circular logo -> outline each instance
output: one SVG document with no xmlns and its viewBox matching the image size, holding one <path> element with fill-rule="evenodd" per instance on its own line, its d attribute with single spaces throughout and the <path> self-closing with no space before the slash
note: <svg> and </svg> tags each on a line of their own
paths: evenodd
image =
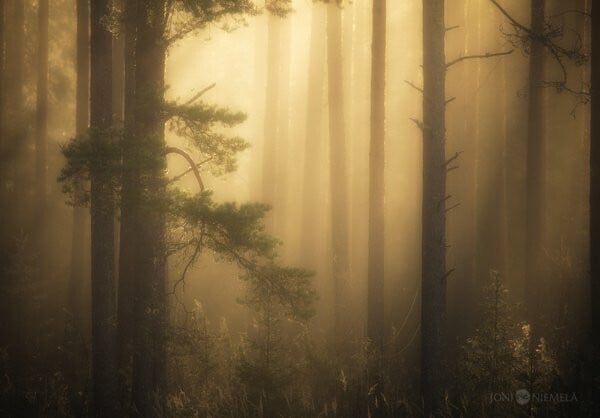
<svg viewBox="0 0 600 418">
<path fill-rule="evenodd" d="M 529 391 L 525 389 L 521 389 L 516 391 L 516 402 L 520 405 L 525 405 L 529 403 L 531 397 Z"/>
</svg>

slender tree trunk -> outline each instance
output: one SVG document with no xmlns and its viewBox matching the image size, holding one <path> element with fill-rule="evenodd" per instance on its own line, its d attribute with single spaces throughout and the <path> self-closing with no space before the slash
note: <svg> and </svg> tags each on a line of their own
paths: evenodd
<svg viewBox="0 0 600 418">
<path fill-rule="evenodd" d="M 278 147 L 276 160 L 277 166 L 276 197 L 277 204 L 276 225 L 275 224 L 276 232 L 280 235 L 284 242 L 288 242 L 288 229 L 292 225 L 288 211 L 288 204 L 290 176 L 291 169 L 290 148 L 290 98 L 292 35 L 292 17 L 288 17 L 285 21 L 282 21 L 282 27 L 280 33 L 279 57 L 280 63 L 278 117 Z"/>
<path fill-rule="evenodd" d="M 544 67 L 544 47 L 542 43 L 534 39 L 531 46 L 529 69 L 529 93 L 528 97 L 529 115 L 527 150 L 527 177 L 526 181 L 527 201 L 526 217 L 527 221 L 526 242 L 527 271 L 525 296 L 528 318 L 534 327 L 538 325 L 539 307 L 538 291 L 537 286 L 541 277 L 541 271 L 543 240 L 544 214 L 545 160 L 545 147 L 543 113 L 543 90 L 542 86 Z M 531 30 L 538 35 L 544 31 L 544 20 L 545 0 L 531 0 Z"/>
<path fill-rule="evenodd" d="M 344 106 L 342 40 L 342 10 L 336 2 L 328 3 L 327 26 L 328 87 L 329 109 L 330 167 L 332 266 L 334 285 L 334 328 L 334 336 L 338 349 L 345 338 L 347 331 L 347 324 L 343 321 L 346 314 L 347 288 L 350 277 L 349 254 L 349 238 L 348 195 Z"/>
<path fill-rule="evenodd" d="M 117 403 L 116 330 L 115 326 L 116 300 L 114 254 L 114 198 L 111 186 L 111 174 L 97 162 L 91 166 L 91 204 L 92 282 L 92 371 L 94 416 L 103 417 L 115 416 Z M 104 22 L 110 11 L 110 0 L 94 0 L 91 5 L 91 140 L 98 152 L 102 152 L 102 148 L 110 145 L 110 130 L 112 126 L 112 36 Z"/>
<path fill-rule="evenodd" d="M 36 136 L 35 183 L 36 214 L 35 218 L 37 234 L 36 238 L 39 255 L 39 265 L 40 273 L 45 271 L 45 221 L 46 192 L 47 138 L 48 112 L 48 41 L 49 7 L 48 0 L 38 0 L 38 46 L 37 69 L 36 115 Z"/>
<path fill-rule="evenodd" d="M 166 184 L 163 174 L 166 166 L 165 152 L 164 121 L 161 109 L 163 100 L 166 45 L 164 38 L 165 0 L 154 0 L 137 9 L 136 80 L 134 135 L 138 152 L 134 155 L 141 173 L 136 186 L 141 191 L 135 228 L 137 238 L 135 287 L 136 293 L 135 309 L 136 327 L 134 346 L 132 391 L 135 411 L 142 417 L 163 417 L 166 386 L 165 342 L 166 308 L 165 280 L 166 276 L 165 220 L 163 202 Z"/>
<path fill-rule="evenodd" d="M 384 340 L 384 192 L 384 176 L 385 112 L 385 76 L 386 54 L 386 0 L 373 0 L 373 31 L 372 42 L 371 111 L 370 165 L 369 174 L 370 179 L 369 202 L 369 250 L 368 273 L 368 335 L 378 353 L 383 354 Z"/>
<path fill-rule="evenodd" d="M 369 170 L 369 225 L 368 258 L 368 311 L 367 332 L 376 361 L 375 369 L 370 370 L 370 379 L 369 386 L 376 388 L 370 402 L 370 410 L 374 416 L 383 416 L 385 401 L 382 397 L 383 383 L 381 378 L 385 336 L 384 317 L 384 176 L 385 156 L 384 152 L 385 142 L 385 76 L 386 54 L 386 0 L 374 0 L 372 12 L 371 81 L 370 147 Z"/>
<path fill-rule="evenodd" d="M 317 267 L 315 260 L 317 256 L 315 249 L 318 245 L 317 234 L 320 225 L 314 225 L 319 219 L 319 199 L 315 199 L 315 195 L 320 196 L 321 171 L 320 167 L 323 160 L 323 124 L 325 57 L 324 39 L 326 35 L 323 5 L 315 1 L 312 5 L 312 14 L 310 48 L 306 130 L 304 165 L 302 224 L 301 249 L 302 255 L 302 262 L 312 268 Z"/>
<path fill-rule="evenodd" d="M 600 305 L 598 301 L 600 297 L 600 51 L 600 3 L 595 6 L 592 2 L 591 7 L 592 20 L 591 33 L 592 52 L 591 57 L 591 101 L 590 134 L 591 141 L 590 148 L 590 253 L 590 265 L 591 293 L 590 297 L 592 309 L 592 333 L 594 346 L 600 353 Z"/>
<path fill-rule="evenodd" d="M 84 301 L 84 282 L 88 276 L 85 259 L 86 249 L 89 249 L 88 237 L 86 233 L 86 226 L 89 222 L 89 211 L 85 208 L 76 205 L 73 210 L 70 275 L 69 280 L 67 301 L 68 311 L 66 323 L 65 344 L 82 349 L 78 342 L 84 332 Z M 76 47 L 77 51 L 76 66 L 76 135 L 80 137 L 88 134 L 90 103 L 90 19 L 89 0 L 77 0 L 76 6 L 77 20 L 77 32 Z M 75 375 L 79 372 L 78 366 L 69 359 L 70 363 L 69 367 L 71 378 L 75 379 Z"/>
<path fill-rule="evenodd" d="M 277 169 L 277 154 L 278 140 L 279 102 L 280 80 L 279 82 L 280 68 L 280 38 L 281 28 L 283 24 L 282 18 L 273 14 L 269 14 L 268 19 L 267 72 L 265 106 L 264 134 L 263 157 L 263 172 L 262 176 L 263 186 L 263 201 L 268 204 L 275 206 Z M 271 228 L 275 225 L 274 219 L 277 215 L 273 212 L 268 215 L 268 223 Z"/>
<path fill-rule="evenodd" d="M 125 68 L 124 99 L 124 126 L 123 161 L 124 169 L 122 180 L 119 259 L 118 306 L 118 329 L 119 367 L 123 383 L 121 396 L 123 405 L 128 403 L 126 394 L 130 391 L 126 386 L 131 380 L 131 372 L 133 349 L 133 339 L 135 324 L 134 316 L 135 272 L 135 250 L 137 245 L 135 229 L 137 193 L 136 183 L 139 171 L 130 157 L 134 156 L 136 144 L 134 135 L 135 89 L 135 70 L 136 16 L 137 0 L 125 0 L 124 5 Z"/>
<path fill-rule="evenodd" d="M 445 368 L 446 288 L 446 239 L 445 234 L 446 214 L 445 113 L 445 36 L 444 1 L 438 0 L 423 0 L 423 7 L 423 185 L 422 218 L 422 261 L 421 376 L 422 394 L 426 416 L 437 415 L 444 408 L 445 380 L 444 372 Z"/>
<path fill-rule="evenodd" d="M 17 163 L 17 157 L 21 155 L 24 145 L 24 78 L 23 74 L 25 54 L 24 49 L 25 24 L 24 19 L 24 1 L 11 1 L 8 6 L 5 20 L 7 24 L 5 31 L 6 35 L 5 43 L 6 47 L 5 54 L 6 58 L 5 99 L 5 119 L 3 123 L 5 130 L 4 146 L 2 156 L 4 172 L 4 192 L 3 201 L 12 202 L 12 208 L 24 209 L 23 203 L 24 191 L 23 178 L 18 175 L 22 172 Z M 19 210 L 8 209 L 5 221 L 5 233 L 13 237 L 22 225 L 23 217 L 19 214 Z M 12 187 L 7 185 L 13 183 Z"/>
</svg>

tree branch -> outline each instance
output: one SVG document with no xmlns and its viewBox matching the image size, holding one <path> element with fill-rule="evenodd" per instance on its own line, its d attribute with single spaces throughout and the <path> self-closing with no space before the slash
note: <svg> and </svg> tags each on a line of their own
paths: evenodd
<svg viewBox="0 0 600 418">
<path fill-rule="evenodd" d="M 167 155 L 172 153 L 177 154 L 183 157 L 189 164 L 192 171 L 193 171 L 199 185 L 201 193 L 205 190 L 204 184 L 201 178 L 197 165 L 188 153 L 179 148 L 175 147 L 166 147 L 165 151 Z"/>
<path fill-rule="evenodd" d="M 446 64 L 446 69 L 447 69 L 454 65 L 458 63 L 466 60 L 477 59 L 485 59 L 495 57 L 509 55 L 513 53 L 511 52 L 515 52 L 513 48 L 512 50 L 508 51 L 493 53 L 488 53 L 477 55 L 469 55 L 460 57 L 453 60 Z"/>
<path fill-rule="evenodd" d="M 213 83 L 200 91 L 200 92 L 195 95 L 185 103 L 184 104 L 185 106 L 190 105 L 198 99 L 204 94 L 216 86 L 216 83 Z"/>
</svg>

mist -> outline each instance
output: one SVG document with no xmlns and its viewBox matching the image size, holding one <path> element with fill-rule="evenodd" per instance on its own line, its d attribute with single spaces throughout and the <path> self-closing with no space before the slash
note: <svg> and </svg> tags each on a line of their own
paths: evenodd
<svg viewBox="0 0 600 418">
<path fill-rule="evenodd" d="M 594 303 L 600 289 L 599 154 L 593 140 L 599 133 L 595 86 L 600 69 L 594 53 L 600 19 L 590 0 L 351 0 L 184 0 L 1 0 L 0 99 L 0 414 L 9 417 L 126 417 L 417 417 L 598 416 L 599 314 Z"/>
</svg>

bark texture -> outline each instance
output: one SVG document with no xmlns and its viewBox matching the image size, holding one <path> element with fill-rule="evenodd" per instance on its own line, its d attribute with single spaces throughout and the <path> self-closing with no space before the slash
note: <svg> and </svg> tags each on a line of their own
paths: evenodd
<svg viewBox="0 0 600 418">
<path fill-rule="evenodd" d="M 116 291 L 114 257 L 114 198 L 111 183 L 111 174 L 100 157 L 92 162 L 91 173 L 91 204 L 92 286 L 92 375 L 94 415 L 98 417 L 110 417 L 116 414 L 117 397 L 116 318 Z M 94 0 L 91 4 L 91 121 L 91 142 L 99 151 L 110 145 L 110 130 L 112 126 L 112 35 L 103 23 L 110 12 L 110 0 Z"/>
<path fill-rule="evenodd" d="M 373 0 L 373 30 L 372 43 L 371 108 L 370 166 L 369 175 L 370 182 L 369 193 L 369 250 L 368 273 L 368 337 L 379 352 L 383 353 L 384 339 L 384 178 L 385 110 L 386 19 L 386 0 Z"/>
<path fill-rule="evenodd" d="M 425 416 L 438 415 L 443 410 L 445 390 L 445 359 L 446 299 L 446 213 L 445 114 L 445 37 L 444 0 L 423 0 L 423 7 L 423 186 L 422 209 L 422 286 L 421 351 L 421 382 Z"/>
<path fill-rule="evenodd" d="M 137 8 L 136 77 L 134 140 L 137 146 L 132 151 L 140 173 L 136 185 L 140 194 L 136 209 L 135 232 L 137 239 L 135 259 L 135 325 L 133 365 L 133 383 L 132 392 L 135 412 L 142 417 L 159 417 L 164 415 L 166 383 L 165 350 L 166 302 L 165 286 L 166 274 L 165 223 L 165 203 L 162 199 L 165 195 L 164 171 L 166 166 L 165 153 L 164 120 L 161 109 L 163 100 L 166 45 L 164 38 L 165 28 L 165 0 L 151 0 Z"/>
</svg>

